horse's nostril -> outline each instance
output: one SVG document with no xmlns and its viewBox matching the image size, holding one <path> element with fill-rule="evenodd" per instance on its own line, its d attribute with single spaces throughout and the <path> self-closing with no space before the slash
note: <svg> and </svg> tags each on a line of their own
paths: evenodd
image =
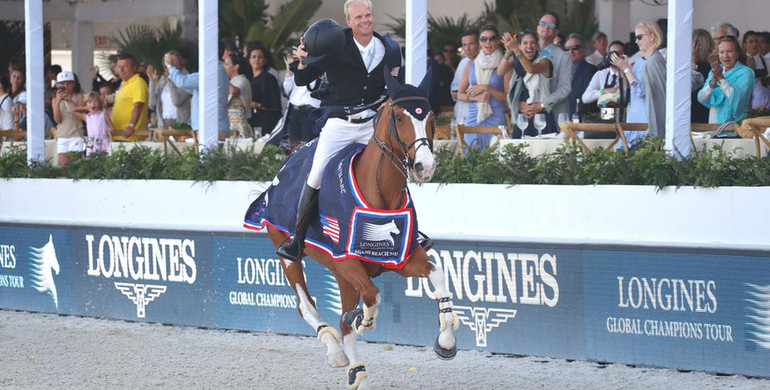
<svg viewBox="0 0 770 390">
<path fill-rule="evenodd" d="M 415 163 L 414 166 L 414 170 L 415 170 L 417 174 L 421 176 L 424 168 L 422 163 Z"/>
</svg>

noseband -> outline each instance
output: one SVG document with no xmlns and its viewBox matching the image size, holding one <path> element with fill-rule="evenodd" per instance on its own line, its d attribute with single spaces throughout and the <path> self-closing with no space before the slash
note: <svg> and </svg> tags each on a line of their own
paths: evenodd
<svg viewBox="0 0 770 390">
<path fill-rule="evenodd" d="M 389 103 L 390 111 L 390 119 L 389 117 L 391 135 L 395 140 L 403 155 L 403 161 L 396 162 L 398 158 L 397 154 L 383 141 L 378 138 L 376 132 L 373 136 L 377 144 L 384 154 L 406 179 L 408 169 L 413 169 L 415 161 L 410 157 L 408 152 L 411 148 L 415 147 L 414 154 L 416 155 L 418 149 L 423 146 L 426 146 L 433 152 L 433 146 L 432 140 L 426 137 L 417 138 L 408 145 L 401 141 L 398 131 L 395 114 L 394 113 L 393 106 L 405 101 L 419 101 L 428 102 L 427 98 L 416 96 L 411 97 L 404 97 L 393 100 Z M 431 129 L 431 133 L 435 134 L 435 117 L 430 121 Z M 379 111 L 375 118 L 375 126 L 379 121 L 382 111 Z"/>
</svg>

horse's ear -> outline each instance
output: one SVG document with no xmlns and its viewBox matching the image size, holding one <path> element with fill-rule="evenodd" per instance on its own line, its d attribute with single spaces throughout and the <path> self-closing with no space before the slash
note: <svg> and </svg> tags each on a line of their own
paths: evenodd
<svg viewBox="0 0 770 390">
<path fill-rule="evenodd" d="M 400 83 L 392 76 L 390 67 L 386 65 L 384 68 L 384 74 L 386 85 L 388 89 L 388 93 L 391 98 L 395 97 L 402 87 Z"/>
<path fill-rule="evenodd" d="M 423 91 L 426 95 L 430 95 L 432 74 L 431 69 L 427 69 L 426 73 L 418 88 Z"/>
</svg>

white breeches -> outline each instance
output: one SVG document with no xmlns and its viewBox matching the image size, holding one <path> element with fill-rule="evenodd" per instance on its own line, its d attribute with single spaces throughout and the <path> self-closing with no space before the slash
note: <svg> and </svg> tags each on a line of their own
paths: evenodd
<svg viewBox="0 0 770 390">
<path fill-rule="evenodd" d="M 329 118 L 319 136 L 311 170 L 307 179 L 307 184 L 316 189 L 320 188 L 322 176 L 328 162 L 333 155 L 350 144 L 357 143 L 367 144 L 373 134 L 374 130 L 373 125 L 374 119 L 362 124 L 354 124 L 338 118 Z"/>
</svg>

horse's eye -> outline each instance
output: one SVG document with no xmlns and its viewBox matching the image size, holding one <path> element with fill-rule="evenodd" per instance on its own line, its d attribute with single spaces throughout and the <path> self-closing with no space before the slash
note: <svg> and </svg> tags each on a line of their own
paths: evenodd
<svg viewBox="0 0 770 390">
<path fill-rule="evenodd" d="M 397 116 L 396 118 L 397 122 L 401 123 L 403 121 L 401 116 Z"/>
</svg>

